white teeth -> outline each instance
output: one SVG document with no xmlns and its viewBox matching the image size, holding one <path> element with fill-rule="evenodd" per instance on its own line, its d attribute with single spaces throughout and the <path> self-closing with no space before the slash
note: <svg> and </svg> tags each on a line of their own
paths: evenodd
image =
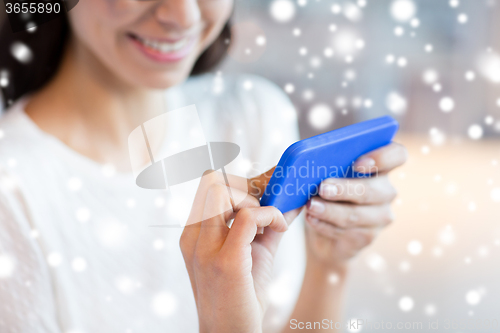
<svg viewBox="0 0 500 333">
<path fill-rule="evenodd" d="M 171 47 L 167 45 L 159 45 L 159 47 L 161 51 L 161 52 L 165 53 L 171 51 Z"/>
<path fill-rule="evenodd" d="M 162 53 L 166 53 L 173 52 L 177 51 L 183 48 L 187 42 L 187 38 L 183 38 L 183 39 L 177 42 L 173 43 L 165 42 L 161 42 L 154 40 L 146 39 L 138 37 L 137 39 L 144 45 L 148 47 L 156 50 Z"/>
</svg>

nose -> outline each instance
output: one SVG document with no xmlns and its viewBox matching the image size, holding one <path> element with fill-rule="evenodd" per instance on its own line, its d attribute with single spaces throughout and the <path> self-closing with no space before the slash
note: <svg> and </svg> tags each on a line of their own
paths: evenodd
<svg viewBox="0 0 500 333">
<path fill-rule="evenodd" d="M 156 10 L 155 15 L 158 21 L 163 25 L 169 28 L 182 29 L 189 29 L 196 25 L 201 19 L 201 12 L 198 4 L 198 0 L 162 0 Z"/>
</svg>

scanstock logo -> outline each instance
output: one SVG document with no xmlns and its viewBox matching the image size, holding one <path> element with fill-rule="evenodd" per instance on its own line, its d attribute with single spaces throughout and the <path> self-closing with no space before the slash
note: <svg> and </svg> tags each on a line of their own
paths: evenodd
<svg viewBox="0 0 500 333">
<path fill-rule="evenodd" d="M 195 104 L 186 107 L 164 113 L 142 124 L 133 130 L 128 139 L 130 158 L 137 186 L 145 189 L 158 190 L 164 190 L 169 192 L 169 209 L 176 211 L 172 214 L 177 218 L 165 222 L 165 226 L 183 226 L 188 220 L 190 211 L 198 208 L 193 206 L 197 195 L 200 196 L 200 182 L 206 177 L 211 176 L 212 180 L 218 177 L 227 188 L 228 204 L 224 207 L 204 209 L 203 219 L 210 218 L 232 209 L 233 205 L 240 203 L 244 197 L 233 195 L 232 188 L 237 188 L 239 193 L 248 191 L 246 178 L 228 174 L 225 170 L 230 169 L 232 174 L 238 174 L 238 166 L 241 161 L 240 147 L 236 143 L 226 142 L 208 142 L 205 137 Z M 191 218 L 190 223 L 201 222 L 193 221 Z"/>
</svg>

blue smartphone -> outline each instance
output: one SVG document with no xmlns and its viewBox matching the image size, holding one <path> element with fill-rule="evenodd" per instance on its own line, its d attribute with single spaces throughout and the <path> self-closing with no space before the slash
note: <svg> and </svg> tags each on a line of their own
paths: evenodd
<svg viewBox="0 0 500 333">
<path fill-rule="evenodd" d="M 353 162 L 366 153 L 389 144 L 398 130 L 399 126 L 398 122 L 390 116 L 384 116 L 338 129 L 303 140 L 297 142 L 288 147 L 281 157 L 265 190 L 260 202 L 261 206 L 275 206 L 283 213 L 287 212 L 305 205 L 309 199 L 318 194 L 320 182 L 328 178 L 347 178 L 366 177 L 366 173 L 356 173 L 352 167 Z"/>
</svg>

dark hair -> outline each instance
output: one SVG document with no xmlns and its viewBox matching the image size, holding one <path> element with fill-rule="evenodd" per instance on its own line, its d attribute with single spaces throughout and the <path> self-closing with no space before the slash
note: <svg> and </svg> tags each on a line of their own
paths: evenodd
<svg viewBox="0 0 500 333">
<path fill-rule="evenodd" d="M 62 60 L 64 49 L 69 38 L 69 23 L 66 15 L 61 16 L 39 26 L 34 32 L 24 31 L 13 33 L 6 17 L 0 30 L 0 72 L 6 70 L 8 74 L 8 84 L 1 91 L 5 108 L 22 96 L 26 94 L 37 90 L 44 86 L 55 74 Z M 190 75 L 197 75 L 211 71 L 223 60 L 227 52 L 231 35 L 230 28 L 230 22 L 228 21 L 218 37 L 200 56 L 197 60 Z M 33 58 L 29 63 L 23 64 L 13 57 L 11 53 L 11 45 L 16 42 L 20 42 L 26 45 L 33 52 Z"/>
</svg>

